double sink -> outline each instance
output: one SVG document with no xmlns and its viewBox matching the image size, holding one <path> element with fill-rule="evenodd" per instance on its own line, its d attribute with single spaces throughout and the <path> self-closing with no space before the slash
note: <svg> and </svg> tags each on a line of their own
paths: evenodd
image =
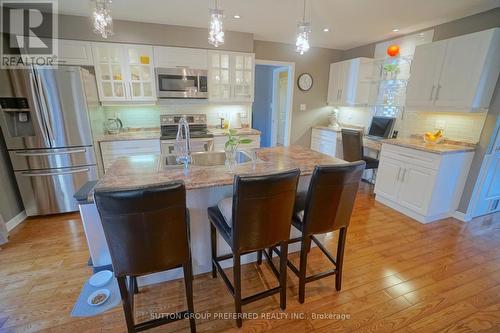
<svg viewBox="0 0 500 333">
<path fill-rule="evenodd" d="M 226 155 L 224 151 L 211 151 L 209 152 L 197 152 L 191 153 L 192 160 L 191 165 L 198 166 L 221 166 L 225 165 L 226 159 Z M 243 151 L 236 151 L 236 164 L 242 164 L 252 162 L 252 158 L 247 152 Z M 165 155 L 164 154 L 165 162 L 166 167 L 172 167 L 183 166 L 179 163 L 176 160 L 177 155 L 173 154 Z"/>
</svg>

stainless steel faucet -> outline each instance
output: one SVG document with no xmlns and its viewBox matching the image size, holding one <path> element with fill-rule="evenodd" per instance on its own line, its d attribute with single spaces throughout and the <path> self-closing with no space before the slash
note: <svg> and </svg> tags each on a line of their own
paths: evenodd
<svg viewBox="0 0 500 333">
<path fill-rule="evenodd" d="M 192 162 L 191 153 L 190 142 L 190 138 L 189 125 L 185 115 L 179 121 L 178 125 L 178 129 L 176 139 L 177 147 L 179 150 L 179 154 L 176 158 L 177 163 L 184 164 L 185 169 L 189 168 L 189 164 Z M 183 147 L 182 143 L 183 139 L 185 142 Z"/>
</svg>

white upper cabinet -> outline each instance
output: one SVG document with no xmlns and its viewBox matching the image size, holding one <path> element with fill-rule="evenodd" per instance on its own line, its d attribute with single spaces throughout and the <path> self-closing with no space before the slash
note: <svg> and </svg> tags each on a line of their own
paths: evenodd
<svg viewBox="0 0 500 333">
<path fill-rule="evenodd" d="M 118 44 L 92 43 L 92 48 L 99 94 L 100 100 L 104 102 L 109 101 L 126 101 L 128 98 L 128 94 L 126 91 L 126 75 L 125 66 L 126 68 L 125 55 L 122 46 Z"/>
<path fill-rule="evenodd" d="M 184 67 L 196 69 L 208 69 L 208 51 L 203 49 L 197 49 L 173 47 L 168 47 L 154 46 L 154 59 L 155 67 L 160 68 L 169 68 Z"/>
<path fill-rule="evenodd" d="M 446 51 L 447 41 L 439 42 L 425 44 L 418 47 L 418 52 L 415 52 L 414 58 L 411 67 L 411 76 L 408 85 L 406 97 L 406 106 L 430 107 L 434 105 L 434 98 L 439 80 L 443 60 Z"/>
<path fill-rule="evenodd" d="M 368 105 L 370 89 L 370 86 L 373 80 L 373 59 L 367 58 L 357 58 L 331 64 L 330 67 L 328 94 L 327 100 L 329 105 L 336 105 L 357 106 Z"/>
<path fill-rule="evenodd" d="M 330 64 L 329 83 L 328 88 L 328 92 L 327 101 L 329 105 L 341 105 L 342 103 L 341 94 L 343 86 L 345 71 L 345 62 L 339 62 L 337 63 Z"/>
<path fill-rule="evenodd" d="M 497 28 L 461 36 L 433 43 L 417 46 L 412 64 L 411 73 L 407 94 L 406 107 L 411 108 L 426 107 L 426 110 L 445 111 L 482 111 L 489 106 L 500 71 L 500 29 Z"/>
<path fill-rule="evenodd" d="M 255 56 L 254 54 L 234 52 L 218 51 L 208 51 L 209 67 L 209 98 L 211 101 L 224 102 L 253 102 Z"/>
<path fill-rule="evenodd" d="M 156 101 L 156 94 L 153 61 L 153 48 L 150 46 L 107 43 L 92 43 L 92 50 L 96 72 L 99 95 L 102 102 L 134 101 L 141 102 L 152 102 Z"/>
<path fill-rule="evenodd" d="M 58 57 L 55 62 L 62 65 L 81 65 L 92 66 L 93 64 L 91 45 L 91 43 L 82 41 L 67 40 L 57 39 L 58 47 Z"/>
</svg>

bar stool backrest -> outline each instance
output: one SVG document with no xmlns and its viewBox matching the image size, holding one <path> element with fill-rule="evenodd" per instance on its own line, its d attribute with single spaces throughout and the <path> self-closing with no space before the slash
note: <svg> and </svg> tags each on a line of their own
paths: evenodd
<svg viewBox="0 0 500 333">
<path fill-rule="evenodd" d="M 267 175 L 251 176 L 235 176 L 233 194 L 232 226 L 233 250 L 243 253 L 273 246 L 282 241 L 289 239 L 293 210 L 300 170 L 296 169 L 289 171 Z"/>
<path fill-rule="evenodd" d="M 363 135 L 362 131 L 358 130 L 348 129 L 341 129 L 342 138 L 343 160 L 351 162 L 363 160 L 364 151 L 363 148 Z"/>
<path fill-rule="evenodd" d="M 319 234 L 333 231 L 348 226 L 352 212 L 360 180 L 365 167 L 365 161 L 359 161 L 346 164 L 316 166 L 310 183 L 306 199 L 303 222 L 304 224 L 304 232 L 308 234 Z"/>
<path fill-rule="evenodd" d="M 94 196 L 101 220 L 111 257 L 115 276 L 135 276 L 164 271 L 188 262 L 189 256 L 188 230 L 185 187 L 183 182 L 173 182 L 152 187 L 142 188 L 135 188 L 116 191 L 96 190 Z"/>
</svg>

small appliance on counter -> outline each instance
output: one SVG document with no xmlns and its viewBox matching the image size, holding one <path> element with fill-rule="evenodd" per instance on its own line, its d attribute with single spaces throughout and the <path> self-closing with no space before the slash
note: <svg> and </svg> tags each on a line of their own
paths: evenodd
<svg viewBox="0 0 500 333">
<path fill-rule="evenodd" d="M 231 114 L 230 123 L 230 127 L 233 128 L 237 129 L 238 128 L 242 128 L 242 125 L 241 114 L 239 112 Z"/>
<path fill-rule="evenodd" d="M 106 132 L 109 134 L 117 134 L 121 132 L 123 128 L 123 124 L 120 118 L 116 117 L 114 118 L 108 118 L 110 119 L 106 120 L 105 125 Z"/>
</svg>

